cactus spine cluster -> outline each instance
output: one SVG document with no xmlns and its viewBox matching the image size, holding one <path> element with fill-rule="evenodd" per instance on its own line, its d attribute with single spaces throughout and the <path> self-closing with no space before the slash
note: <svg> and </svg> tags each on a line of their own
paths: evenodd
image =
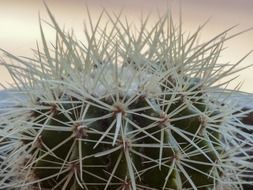
<svg viewBox="0 0 253 190">
<path fill-rule="evenodd" d="M 202 26 L 192 35 L 182 34 L 182 25 L 175 26 L 167 14 L 160 18 L 152 27 L 148 28 L 148 18 L 143 19 L 137 31 L 132 30 L 128 21 L 122 21 L 119 15 L 113 16 L 105 11 L 101 13 L 97 23 L 90 23 L 90 27 L 85 28 L 86 39 L 83 43 L 75 40 L 74 36 L 61 30 L 51 12 L 47 9 L 56 32 L 56 43 L 49 47 L 40 24 L 43 48 L 35 51 L 34 58 L 19 58 L 7 52 L 4 53 L 16 62 L 11 64 L 3 63 L 9 71 L 15 82 L 18 93 L 25 96 L 7 111 L 1 114 L 0 143 L 0 189 L 82 190 L 115 190 L 119 189 L 130 190 L 180 190 L 184 189 L 205 190 L 230 188 L 235 189 L 242 189 L 244 172 L 253 167 L 248 158 L 244 144 L 252 145 L 253 141 L 252 137 L 238 128 L 249 128 L 240 123 L 238 118 L 242 113 L 233 114 L 240 109 L 232 104 L 222 104 L 209 94 L 228 91 L 221 88 L 231 81 L 229 77 L 237 71 L 235 66 L 219 63 L 218 59 L 223 47 L 223 43 L 231 37 L 225 37 L 229 29 L 205 43 L 197 45 L 198 35 Z M 108 23 L 103 27 L 102 20 L 107 15 Z"/>
</svg>

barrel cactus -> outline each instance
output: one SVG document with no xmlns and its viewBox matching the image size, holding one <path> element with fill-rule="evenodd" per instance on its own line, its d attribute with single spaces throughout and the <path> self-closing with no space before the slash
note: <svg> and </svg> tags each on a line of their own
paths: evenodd
<svg viewBox="0 0 253 190">
<path fill-rule="evenodd" d="M 245 144 L 253 145 L 253 138 L 242 130 L 250 127 L 241 123 L 239 119 L 243 115 L 236 103 L 224 103 L 213 94 L 232 93 L 225 88 L 234 73 L 240 70 L 236 67 L 241 60 L 236 65 L 222 64 L 218 58 L 223 49 L 223 43 L 235 35 L 227 36 L 229 29 L 205 43 L 197 43 L 201 25 L 193 35 L 185 35 L 182 31 L 182 24 L 174 25 L 169 14 L 162 15 L 151 28 L 147 27 L 149 18 L 143 19 L 139 28 L 133 30 L 128 21 L 122 20 L 119 15 L 113 15 L 103 11 L 95 24 L 89 18 L 89 27 L 85 25 L 85 41 L 80 42 L 70 33 L 61 30 L 53 15 L 47 8 L 53 27 L 56 32 L 56 42 L 49 46 L 40 23 L 42 47 L 35 50 L 33 58 L 21 58 L 4 51 L 7 57 L 11 59 L 12 63 L 2 62 L 10 72 L 16 87 L 12 92 L 21 95 L 10 107 L 1 114 L 0 151 L 0 189 L 82 190 L 115 190 L 120 189 L 129 190 L 190 189 L 199 190 L 222 189 L 242 189 L 242 184 L 249 183 L 243 180 L 244 174 L 253 167 L 249 160 Z M 106 16 L 108 20 L 104 26 L 102 21 Z"/>
</svg>

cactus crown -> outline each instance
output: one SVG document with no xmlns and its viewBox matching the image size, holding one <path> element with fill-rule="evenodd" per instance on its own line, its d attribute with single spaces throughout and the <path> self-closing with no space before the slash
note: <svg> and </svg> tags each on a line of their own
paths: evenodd
<svg viewBox="0 0 253 190">
<path fill-rule="evenodd" d="M 5 51 L 7 56 L 18 63 L 3 63 L 8 69 L 15 82 L 19 93 L 26 95 L 18 104 L 11 107 L 9 111 L 2 114 L 0 154 L 0 189 L 19 189 L 86 190 L 121 189 L 129 190 L 158 189 L 187 189 L 204 190 L 231 187 L 238 189 L 242 188 L 244 172 L 253 165 L 247 160 L 247 152 L 245 144 L 252 145 L 253 138 L 239 128 L 249 128 L 241 124 L 238 118 L 242 113 L 234 113 L 240 109 L 232 104 L 223 104 L 213 98 L 212 93 L 229 91 L 223 88 L 230 80 L 216 83 L 237 72 L 236 66 L 219 63 L 218 59 L 223 47 L 223 43 L 234 36 L 226 37 L 228 30 L 218 35 L 209 41 L 201 44 L 197 43 L 199 33 L 203 26 L 199 27 L 193 35 L 184 35 L 181 25 L 175 26 L 168 14 L 161 17 L 151 28 L 147 28 L 148 18 L 143 19 L 139 28 L 134 32 L 127 20 L 123 22 L 119 15 L 111 15 L 104 10 L 95 24 L 90 21 L 90 28 L 85 28 L 85 42 L 81 43 L 71 34 L 61 30 L 51 12 L 47 9 L 56 32 L 56 43 L 49 48 L 44 35 L 43 29 L 40 24 L 43 49 L 35 51 L 35 58 L 19 58 Z M 107 15 L 108 23 L 102 28 L 101 19 Z"/>
</svg>

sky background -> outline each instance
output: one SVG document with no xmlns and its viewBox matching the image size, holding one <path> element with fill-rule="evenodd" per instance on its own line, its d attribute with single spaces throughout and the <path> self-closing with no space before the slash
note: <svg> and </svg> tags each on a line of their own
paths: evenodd
<svg viewBox="0 0 253 190">
<path fill-rule="evenodd" d="M 210 21 L 201 34 L 201 41 L 205 41 L 209 38 L 214 36 L 231 26 L 238 25 L 236 29 L 231 34 L 248 28 L 253 27 L 253 0 L 181 0 L 183 21 L 183 29 L 188 32 L 193 31 L 210 17 Z M 35 48 L 36 40 L 40 41 L 38 18 L 39 13 L 44 20 L 49 20 L 48 16 L 43 5 L 42 0 L 0 0 L 0 48 L 19 56 L 31 56 L 31 49 Z M 85 2 L 89 7 L 93 15 L 96 15 L 104 7 L 109 10 L 117 12 L 123 8 L 126 16 L 134 22 L 137 21 L 141 13 L 154 12 L 155 14 L 158 10 L 163 13 L 168 5 L 173 12 L 176 21 L 178 17 L 180 0 L 89 0 L 45 0 L 58 21 L 59 25 L 68 29 L 73 28 L 78 37 L 82 39 L 83 21 L 85 17 Z M 227 49 L 223 52 L 222 61 L 234 63 L 251 50 L 253 49 L 253 30 L 227 42 L 226 45 Z M 253 66 L 240 73 L 240 77 L 229 87 L 232 88 L 239 82 L 243 82 L 242 91 L 253 93 Z M 6 84 L 11 81 L 10 77 L 5 69 L 0 66 L 0 82 Z M 44 24 L 48 41 L 54 41 L 54 33 Z M 242 67 L 253 63 L 253 54 L 243 62 Z M 0 57 L 3 55 L 0 52 Z"/>
</svg>

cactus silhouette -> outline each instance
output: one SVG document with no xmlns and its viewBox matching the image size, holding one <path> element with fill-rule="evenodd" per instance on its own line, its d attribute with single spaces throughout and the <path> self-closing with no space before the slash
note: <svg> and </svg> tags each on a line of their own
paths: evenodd
<svg viewBox="0 0 253 190">
<path fill-rule="evenodd" d="M 85 42 L 79 42 L 72 34 L 61 30 L 52 14 L 46 6 L 53 26 L 56 32 L 56 42 L 49 47 L 40 23 L 42 47 L 36 50 L 33 58 L 19 58 L 5 51 L 6 56 L 12 59 L 15 63 L 2 63 L 8 70 L 15 82 L 16 92 L 26 97 L 11 106 L 10 110 L 1 114 L 4 119 L 1 123 L 0 189 L 85 190 L 113 190 L 122 189 L 127 190 L 172 189 L 176 190 L 189 189 L 202 190 L 231 188 L 232 189 L 242 189 L 242 185 L 251 182 L 243 181 L 244 174 L 253 166 L 249 161 L 245 144 L 252 145 L 253 138 L 242 130 L 250 127 L 241 123 L 239 119 L 246 112 L 241 112 L 236 103 L 222 103 L 213 93 L 234 93 L 225 87 L 231 80 L 233 74 L 242 69 L 236 67 L 244 58 L 233 65 L 222 63 L 218 59 L 223 49 L 223 42 L 239 34 L 227 35 L 231 28 L 223 32 L 206 43 L 197 44 L 199 33 L 204 25 L 199 27 L 193 35 L 185 35 L 182 31 L 182 23 L 175 25 L 167 12 L 150 28 L 148 28 L 149 17 L 143 19 L 139 28 L 133 30 L 128 21 L 122 20 L 120 16 L 103 11 L 95 24 L 91 20 L 92 15 L 88 14 L 90 27 L 85 25 Z M 108 22 L 102 22 L 106 17 Z"/>
</svg>

